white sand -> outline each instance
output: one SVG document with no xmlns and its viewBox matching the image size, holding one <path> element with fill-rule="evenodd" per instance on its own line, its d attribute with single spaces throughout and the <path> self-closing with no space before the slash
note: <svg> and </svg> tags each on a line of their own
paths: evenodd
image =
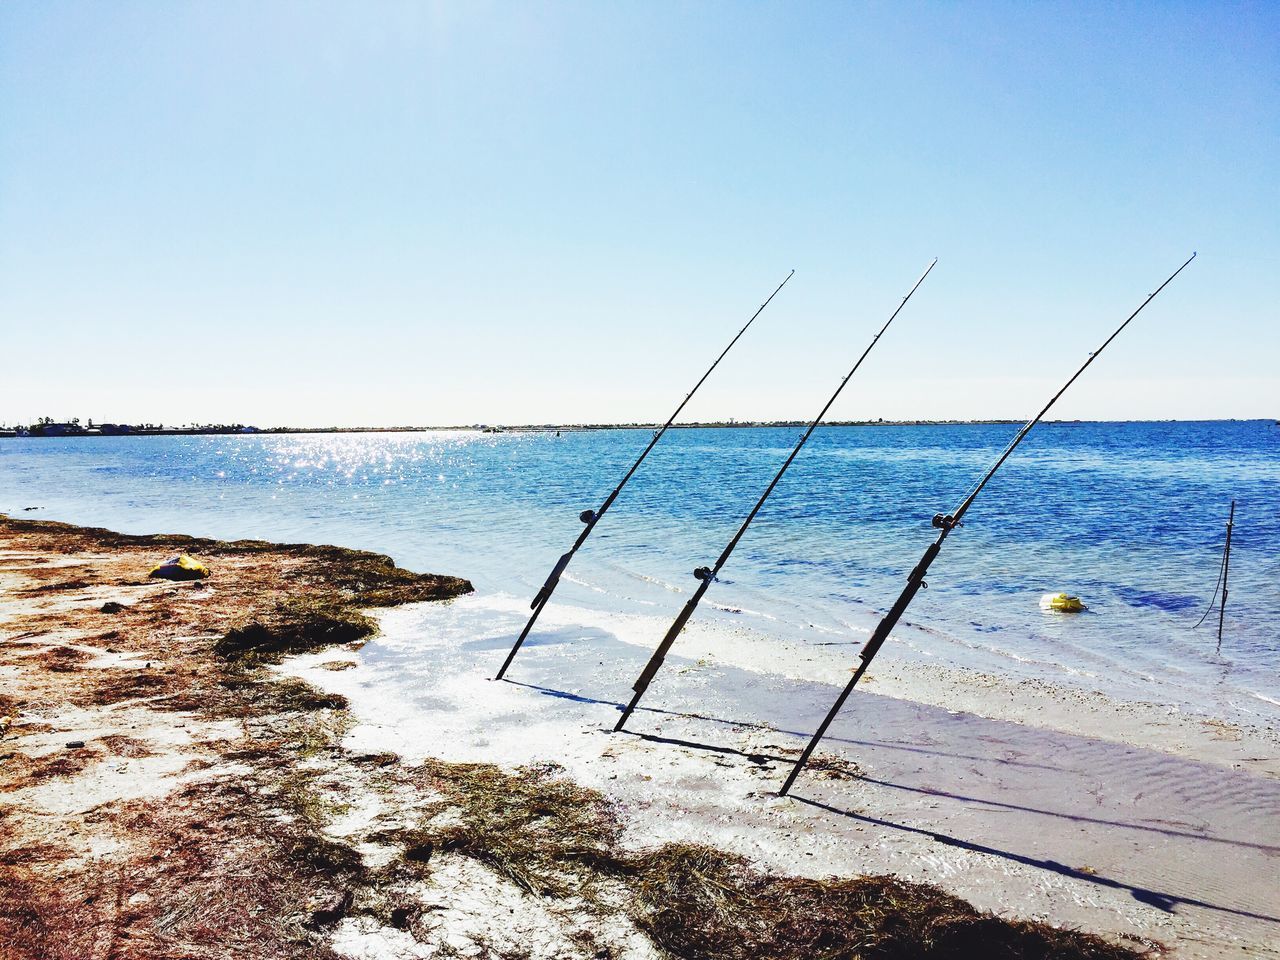
<svg viewBox="0 0 1280 960">
<path fill-rule="evenodd" d="M 505 765 L 557 762 L 575 779 L 616 799 L 632 845 L 690 839 L 745 854 L 772 869 L 810 876 L 885 872 L 936 884 L 1001 915 L 1036 918 L 1105 934 L 1162 940 L 1184 957 L 1280 957 L 1280 752 L 1273 729 L 1242 729 L 1152 705 L 1119 704 L 1034 683 L 1015 684 L 885 657 L 833 727 L 822 754 L 858 764 L 859 780 L 808 772 L 788 800 L 774 796 L 793 756 L 829 705 L 853 658 L 854 648 L 796 648 L 695 626 L 683 638 L 624 735 L 609 732 L 648 651 L 620 619 L 554 606 L 504 682 L 489 681 L 521 619 L 519 606 L 496 618 L 491 597 L 380 612 L 385 634 L 359 651 L 357 669 L 327 671 L 321 662 L 353 659 L 347 650 L 299 658 L 287 668 L 323 688 L 349 696 L 358 724 L 348 736 L 351 748 Z M 353 957 L 415 955 L 369 949 L 376 932 L 345 925 L 337 946 Z"/>
</svg>

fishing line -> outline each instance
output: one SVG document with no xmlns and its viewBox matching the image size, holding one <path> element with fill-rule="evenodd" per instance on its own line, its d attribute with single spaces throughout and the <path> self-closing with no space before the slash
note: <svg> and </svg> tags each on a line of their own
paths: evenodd
<svg viewBox="0 0 1280 960">
<path fill-rule="evenodd" d="M 1221 586 L 1226 561 L 1224 556 L 1220 562 L 1218 578 L 1214 588 L 1210 604 L 1200 619 L 1191 629 L 1198 629 L 1217 606 L 1217 602 L 1218 592 Z"/>
</svg>

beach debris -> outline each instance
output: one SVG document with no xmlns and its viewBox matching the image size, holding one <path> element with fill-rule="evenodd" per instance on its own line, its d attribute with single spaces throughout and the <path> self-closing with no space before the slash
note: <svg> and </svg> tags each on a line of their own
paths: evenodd
<svg viewBox="0 0 1280 960">
<path fill-rule="evenodd" d="M 547 579 L 531 603 L 532 614 L 494 678 L 501 681 L 555 589 L 564 571 L 578 550 L 585 542 L 600 520 L 612 505 L 624 487 L 693 396 L 732 348 L 794 274 L 793 269 L 770 295 L 729 343 L 677 407 L 662 427 L 655 431 L 650 441 L 618 484 L 597 510 L 585 510 L 578 517 L 585 526 L 570 549 L 559 558 Z"/>
<path fill-rule="evenodd" d="M 589 910 L 608 911 L 618 883 L 623 883 L 630 917 L 666 956 L 729 960 L 807 960 L 814 957 L 874 957 L 880 960 L 909 960 L 978 957 L 1006 960 L 1032 957 L 1059 960 L 1138 960 L 1134 951 L 1090 935 L 1037 922 L 1005 919 L 983 911 L 935 886 L 882 876 L 808 878 L 774 874 L 738 855 L 697 843 L 673 842 L 637 849 L 623 842 L 623 822 L 609 797 L 541 767 L 523 767 L 513 771 L 482 763 L 449 763 L 429 758 L 417 769 L 440 798 L 425 805 L 420 823 L 373 838 L 402 845 L 400 868 L 429 871 L 432 856 L 456 855 L 470 857 L 535 896 L 573 900 Z"/>
<path fill-rule="evenodd" d="M 215 652 L 226 659 L 252 659 L 276 663 L 284 654 L 305 652 L 323 646 L 349 643 L 372 635 L 378 629 L 374 620 L 334 598 L 322 597 L 318 599 L 298 599 L 279 602 L 253 619 L 232 628 L 215 646 Z"/>
<path fill-rule="evenodd" d="M 615 725 L 615 731 L 621 731 L 660 668 L 669 650 L 695 611 L 701 600 L 714 581 L 754 519 L 786 472 L 850 380 L 937 263 L 936 257 L 927 267 L 876 334 L 803 434 L 798 439 L 794 447 L 717 559 L 713 567 L 698 567 L 692 574 L 700 583 L 675 619 L 633 686 L 634 694 Z"/>
<path fill-rule="evenodd" d="M 352 753 L 347 757 L 352 762 L 358 764 L 370 764 L 377 767 L 384 767 L 392 765 L 399 761 L 398 754 L 387 751 Z"/>
<path fill-rule="evenodd" d="M 210 576 L 210 569 L 204 564 L 187 554 L 183 553 L 152 569 L 149 573 L 148 577 L 177 581 L 199 580 Z"/>
<path fill-rule="evenodd" d="M 64 745 L 68 749 L 79 749 L 85 747 L 85 742 L 81 740 L 71 740 Z"/>
<path fill-rule="evenodd" d="M 86 649 L 62 645 L 47 648 L 33 656 L 33 661 L 40 664 L 45 670 L 56 673 L 66 673 L 78 671 L 83 664 L 93 658 L 93 654 Z"/>
<path fill-rule="evenodd" d="M 425 863 L 429 862 L 435 852 L 435 846 L 433 842 L 428 841 L 424 843 L 411 845 L 404 850 L 403 857 L 409 861 L 419 863 Z"/>
<path fill-rule="evenodd" d="M 1039 604 L 1042 610 L 1069 613 L 1082 612 L 1088 609 L 1079 597 L 1065 593 L 1057 593 L 1053 594 L 1044 594 L 1041 598 Z"/>
<path fill-rule="evenodd" d="M 927 547 L 919 562 L 912 570 L 900 595 L 876 627 L 859 655 L 861 662 L 810 740 L 779 791 L 781 795 L 786 795 L 875 656 L 918 592 L 926 587 L 925 576 L 951 531 L 962 525 L 964 516 L 983 489 L 1032 429 L 1058 400 L 1097 358 L 1166 286 L 1170 284 L 1197 257 L 1194 253 L 1134 310 L 1097 350 L 1089 354 L 1085 361 L 1039 412 L 1021 428 L 985 474 L 970 491 L 953 514 L 935 514 L 931 525 L 940 531 L 934 542 Z"/>
<path fill-rule="evenodd" d="M 354 897 L 354 890 L 348 889 L 323 889 L 312 895 L 307 904 L 309 919 L 306 925 L 309 929 L 316 930 L 331 926 L 344 916 L 351 905 Z"/>
</svg>

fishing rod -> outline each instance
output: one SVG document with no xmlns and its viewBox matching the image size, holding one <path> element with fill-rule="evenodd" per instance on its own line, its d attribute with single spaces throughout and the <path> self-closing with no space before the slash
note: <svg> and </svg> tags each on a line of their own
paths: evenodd
<svg viewBox="0 0 1280 960">
<path fill-rule="evenodd" d="M 1030 431 L 1085 370 L 1129 324 L 1196 256 L 1195 252 L 1143 302 L 1082 365 L 1037 414 L 1021 428 L 987 472 L 971 490 L 952 514 L 935 514 L 931 522 L 940 532 L 910 573 L 903 591 L 876 627 L 859 655 L 861 662 L 797 761 L 779 792 L 786 795 L 877 653 L 919 590 L 928 587 L 924 578 L 950 532 L 962 524 L 963 518 L 979 494 Z"/>
<path fill-rule="evenodd" d="M 650 441 L 614 489 L 597 510 L 583 510 L 579 518 L 585 526 L 570 549 L 559 558 L 547 579 L 531 603 L 532 614 L 494 679 L 501 681 L 551 596 L 569 563 L 588 538 L 598 522 L 609 509 L 627 483 L 683 409 L 721 361 L 794 274 L 794 268 L 756 311 L 697 382 L 660 429 L 655 431 Z"/>
<path fill-rule="evenodd" d="M 817 416 L 811 423 L 720 555 L 713 567 L 699 567 L 692 574 L 701 582 L 671 626 L 633 686 L 634 694 L 615 726 L 615 732 L 621 731 L 660 668 L 669 650 L 736 547 L 780 480 L 851 378 L 936 264 L 936 257 L 929 265 L 875 336 Z"/>
</svg>

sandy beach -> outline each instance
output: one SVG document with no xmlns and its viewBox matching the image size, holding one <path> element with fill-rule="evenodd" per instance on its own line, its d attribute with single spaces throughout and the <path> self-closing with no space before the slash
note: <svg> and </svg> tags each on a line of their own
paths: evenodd
<svg viewBox="0 0 1280 960">
<path fill-rule="evenodd" d="M 884 873 L 937 885 L 1001 916 L 1035 918 L 1142 943 L 1159 941 L 1185 957 L 1273 956 L 1280 927 L 1280 788 L 1275 731 L 1247 729 L 1164 712 L 1156 706 L 1115 704 L 1045 688 L 1004 688 L 995 677 L 912 677 L 885 672 L 850 704 L 790 800 L 773 795 L 818 717 L 825 711 L 840 675 L 834 664 L 797 671 L 773 671 L 766 666 L 800 662 L 768 650 L 752 655 L 693 636 L 622 735 L 610 731 L 647 650 L 565 624 L 529 649 L 503 684 L 487 680 L 508 642 L 505 636 L 480 636 L 460 645 L 433 644 L 432 637 L 455 636 L 477 599 L 461 598 L 445 607 L 394 610 L 380 615 L 383 633 L 357 654 L 358 668 L 336 673 L 323 669 L 327 655 L 295 660 L 286 669 L 350 700 L 357 722 L 347 738 L 360 749 L 515 765 L 557 762 L 576 781 L 608 795 L 626 812 L 626 841 L 639 847 L 662 841 L 712 844 L 786 873 L 813 876 Z M 398 680 L 413 657 L 435 663 L 432 683 L 406 689 Z"/>
<path fill-rule="evenodd" d="M 5 957 L 316 956 L 375 958 L 439 956 L 644 957 L 806 956 L 824 942 L 840 956 L 965 956 L 979 942 L 988 956 L 1124 956 L 1129 950 L 1198 958 L 1275 956 L 1280 923 L 1280 787 L 1276 733 L 986 677 L 913 670 L 888 659 L 838 722 L 790 800 L 774 793 L 851 657 L 851 649 L 770 649 L 767 640 L 690 628 L 626 734 L 609 732 L 646 650 L 622 625 L 583 624 L 553 610 L 504 683 L 489 679 L 508 642 L 464 580 L 413 575 L 374 555 L 328 548 L 122 536 L 61 525 L 5 520 L 0 527 L 5 725 L 1 774 Z M 147 580 L 146 570 L 181 549 L 209 562 L 214 576 L 191 584 Z M 884 914 L 909 932 L 887 936 Z"/>
</svg>

